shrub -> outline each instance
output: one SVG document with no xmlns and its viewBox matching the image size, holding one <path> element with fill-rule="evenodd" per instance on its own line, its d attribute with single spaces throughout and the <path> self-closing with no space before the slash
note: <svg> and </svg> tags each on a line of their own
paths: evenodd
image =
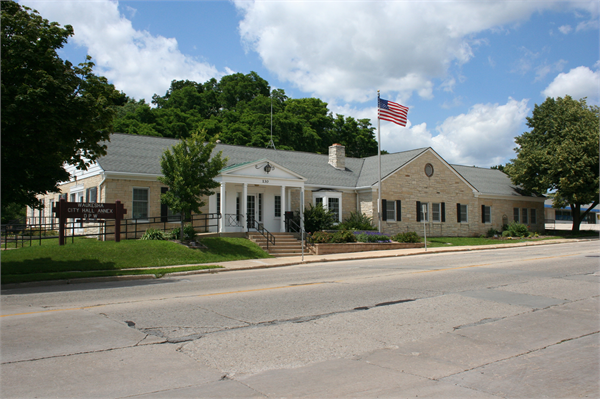
<svg viewBox="0 0 600 399">
<path fill-rule="evenodd" d="M 184 240 L 189 241 L 195 240 L 196 232 L 191 224 L 188 224 L 184 226 L 183 234 L 184 232 Z M 179 227 L 172 229 L 171 234 L 173 239 L 179 239 L 180 237 L 180 229 Z"/>
<path fill-rule="evenodd" d="M 377 231 L 376 232 L 370 231 L 366 231 L 362 232 L 353 232 L 356 236 L 357 241 L 366 243 L 385 242 L 385 243 L 390 242 L 390 237 Z"/>
<path fill-rule="evenodd" d="M 372 223 L 372 218 L 367 216 L 364 214 L 356 212 L 351 212 L 349 216 L 344 221 L 344 222 L 338 225 L 338 229 L 343 230 L 376 230 Z"/>
<path fill-rule="evenodd" d="M 511 232 L 507 230 L 506 230 L 502 232 L 502 237 L 504 238 L 511 237 Z"/>
<path fill-rule="evenodd" d="M 311 203 L 308 208 L 304 210 L 304 227 L 306 231 L 311 232 L 316 232 L 324 230 L 330 230 L 333 228 L 335 221 L 335 215 L 331 211 L 324 209 L 320 203 L 314 208 Z"/>
<path fill-rule="evenodd" d="M 393 240 L 397 242 L 404 243 L 417 243 L 421 242 L 421 238 L 416 232 L 412 231 L 413 232 L 399 233 L 392 237 Z"/>
<path fill-rule="evenodd" d="M 357 241 L 356 236 L 350 231 L 346 230 L 342 230 L 337 232 L 332 235 L 332 241 L 330 242 L 339 243 L 355 242 Z"/>
<path fill-rule="evenodd" d="M 140 239 L 143 240 L 166 240 L 167 238 L 167 234 L 166 234 L 162 231 L 154 228 L 150 228 L 146 230 L 146 231 Z"/>
<path fill-rule="evenodd" d="M 496 229 L 492 228 L 490 228 L 487 232 L 486 236 L 489 238 L 493 237 L 500 234 Z"/>
<path fill-rule="evenodd" d="M 347 230 L 343 230 L 332 233 L 327 232 L 323 231 L 320 231 L 310 234 L 309 238 L 310 242 L 315 243 L 338 243 L 355 242 L 356 238 L 354 234 Z"/>
<path fill-rule="evenodd" d="M 528 236 L 529 232 L 527 226 L 523 224 L 515 222 L 511 222 L 508 226 L 507 230 L 509 231 L 511 236 L 514 237 L 524 237 Z"/>
</svg>

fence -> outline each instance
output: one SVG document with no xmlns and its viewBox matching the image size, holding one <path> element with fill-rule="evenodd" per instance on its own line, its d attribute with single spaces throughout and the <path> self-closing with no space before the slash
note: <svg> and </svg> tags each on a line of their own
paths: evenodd
<svg viewBox="0 0 600 399">
<path fill-rule="evenodd" d="M 17 248 L 21 246 L 42 245 L 43 240 L 58 239 L 58 230 L 59 226 L 58 219 L 53 217 L 32 217 L 23 220 L 19 220 L 6 224 L 1 224 L 1 246 L 5 248 Z M 180 216 L 169 216 L 168 218 L 162 217 L 151 217 L 143 220 L 135 219 L 121 219 L 121 240 L 141 238 L 147 229 L 152 228 L 166 232 L 170 232 L 174 229 L 181 226 Z M 74 242 L 75 237 L 86 237 L 91 238 L 95 237 L 100 240 L 114 240 L 115 220 L 85 221 L 69 219 L 65 231 L 66 243 Z M 191 224 L 197 232 L 218 231 L 221 215 L 213 213 L 193 215 L 183 223 Z"/>
</svg>

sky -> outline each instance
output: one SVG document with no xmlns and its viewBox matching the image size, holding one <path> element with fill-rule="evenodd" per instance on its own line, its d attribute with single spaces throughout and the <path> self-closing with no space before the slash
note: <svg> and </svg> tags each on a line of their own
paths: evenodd
<svg viewBox="0 0 600 399">
<path fill-rule="evenodd" d="M 362 119 L 368 117 L 377 128 L 377 90 L 383 98 L 410 107 L 406 128 L 381 120 L 381 148 L 392 153 L 430 146 L 450 163 L 486 167 L 505 163 L 516 156 L 514 138 L 529 130 L 526 123 L 535 105 L 543 103 L 547 97 L 587 97 L 588 104 L 600 106 L 600 1 L 511 0 L 505 1 L 298 1 L 270 0 L 199 1 L 23 0 L 21 4 L 37 10 L 46 19 L 73 26 L 75 32 L 59 55 L 75 64 L 83 62 L 88 53 L 96 64 L 95 73 L 103 76 L 130 97 L 150 101 L 154 94 L 164 95 L 173 80 L 186 79 L 201 82 L 233 73 L 255 71 L 274 88 L 282 89 L 292 98 L 317 97 L 328 103 L 331 112 Z"/>
</svg>

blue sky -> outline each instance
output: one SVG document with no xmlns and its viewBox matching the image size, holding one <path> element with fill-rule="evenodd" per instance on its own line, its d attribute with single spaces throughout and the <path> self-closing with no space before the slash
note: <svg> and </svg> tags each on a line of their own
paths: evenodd
<svg viewBox="0 0 600 399">
<path fill-rule="evenodd" d="M 587 97 L 590 104 L 600 105 L 600 58 L 599 21 L 600 3 L 596 1 L 352 1 L 107 1 L 55 1 L 39 0 L 20 2 L 39 11 L 45 19 L 74 26 L 75 34 L 60 54 L 74 63 L 82 62 L 89 53 L 96 64 L 96 73 L 106 76 L 118 89 L 137 99 L 144 98 L 149 102 L 154 93 L 164 95 L 172 79 L 188 79 L 200 82 L 231 73 L 255 71 L 275 88 L 283 88 L 291 98 L 317 97 L 327 102 L 331 111 L 358 118 L 370 118 L 376 127 L 376 96 L 379 88 L 382 97 L 410 107 L 408 127 L 401 127 L 385 121 L 381 123 L 382 149 L 395 152 L 430 146 L 451 163 L 486 167 L 506 162 L 514 156 L 514 137 L 527 130 L 525 123 L 535 104 L 541 104 L 547 97 Z"/>
</svg>

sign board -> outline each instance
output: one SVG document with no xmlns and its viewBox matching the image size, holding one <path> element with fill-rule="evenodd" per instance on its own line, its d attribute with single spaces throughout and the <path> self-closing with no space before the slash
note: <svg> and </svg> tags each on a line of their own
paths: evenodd
<svg viewBox="0 0 600 399">
<path fill-rule="evenodd" d="M 66 202 L 66 217 L 71 218 L 79 218 L 84 220 L 82 221 L 95 221 L 105 219 L 116 219 L 117 208 L 116 204 L 108 203 L 94 203 L 72 202 Z"/>
<path fill-rule="evenodd" d="M 115 219 L 115 241 L 120 242 L 120 221 L 127 212 L 122 203 L 118 200 L 114 203 L 99 203 L 67 202 L 63 197 L 52 209 L 59 221 L 59 245 L 64 245 L 65 241 L 65 226 L 67 219 L 71 218 L 78 219 L 79 222 L 90 222 L 99 221 L 107 219 Z"/>
</svg>

